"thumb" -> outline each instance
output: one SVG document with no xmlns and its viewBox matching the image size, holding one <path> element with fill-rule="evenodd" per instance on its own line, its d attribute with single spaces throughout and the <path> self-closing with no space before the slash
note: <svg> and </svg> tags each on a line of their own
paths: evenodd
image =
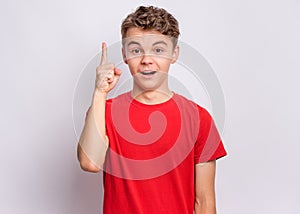
<svg viewBox="0 0 300 214">
<path fill-rule="evenodd" d="M 120 76 L 122 73 L 122 71 L 120 69 L 116 68 L 114 68 L 114 73 L 116 76 Z"/>
</svg>

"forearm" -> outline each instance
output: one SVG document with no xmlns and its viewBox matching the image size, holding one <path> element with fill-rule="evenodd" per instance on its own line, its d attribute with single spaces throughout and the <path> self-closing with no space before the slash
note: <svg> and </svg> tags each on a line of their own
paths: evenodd
<svg viewBox="0 0 300 214">
<path fill-rule="evenodd" d="M 209 201 L 205 201 L 206 200 L 202 201 L 196 201 L 195 204 L 195 214 L 216 214 L 216 210 L 215 201 L 213 200 Z"/>
<path fill-rule="evenodd" d="M 196 170 L 195 187 L 195 214 L 216 214 L 215 190 L 215 174 L 216 162 L 214 159 L 213 161 L 209 161 L 204 163 L 198 164 L 195 166 Z"/>
<path fill-rule="evenodd" d="M 108 140 L 106 135 L 105 120 L 105 113 L 106 93 L 98 92 L 100 91 L 95 90 L 90 108 L 86 118 L 85 124 L 83 129 L 79 140 L 78 151 L 78 158 L 80 162 L 82 168 L 87 171 L 96 172 L 100 170 L 103 165 L 105 158 L 106 153 L 108 146 Z"/>
</svg>

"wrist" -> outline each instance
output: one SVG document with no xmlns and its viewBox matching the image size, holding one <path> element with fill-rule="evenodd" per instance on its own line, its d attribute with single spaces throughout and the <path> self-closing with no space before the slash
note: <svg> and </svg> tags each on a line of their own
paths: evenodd
<svg viewBox="0 0 300 214">
<path fill-rule="evenodd" d="M 97 102 L 105 100 L 103 101 L 105 101 L 107 97 L 107 92 L 102 91 L 97 89 L 95 89 L 93 95 L 93 102 Z"/>
<path fill-rule="evenodd" d="M 107 97 L 108 92 L 107 92 L 104 90 L 99 89 L 95 88 L 94 91 L 93 95 L 99 97 Z"/>
</svg>

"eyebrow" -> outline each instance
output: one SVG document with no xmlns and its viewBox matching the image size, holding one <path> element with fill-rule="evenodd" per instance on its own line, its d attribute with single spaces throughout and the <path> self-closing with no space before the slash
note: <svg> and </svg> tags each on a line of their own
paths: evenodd
<svg viewBox="0 0 300 214">
<path fill-rule="evenodd" d="M 166 42 L 164 41 L 158 41 L 152 44 L 154 45 L 151 46 L 154 46 L 158 44 L 165 44 L 163 45 L 168 46 Z M 135 41 L 131 41 L 126 45 L 129 46 L 134 44 L 138 45 L 142 45 L 141 44 Z"/>
<path fill-rule="evenodd" d="M 159 42 L 155 42 L 153 45 L 153 46 L 159 44 L 165 44 L 163 45 L 168 46 L 166 42 L 164 41 L 157 41 Z"/>
<path fill-rule="evenodd" d="M 135 41 L 131 41 L 126 45 L 129 46 L 133 44 L 139 45 L 141 44 Z"/>
</svg>

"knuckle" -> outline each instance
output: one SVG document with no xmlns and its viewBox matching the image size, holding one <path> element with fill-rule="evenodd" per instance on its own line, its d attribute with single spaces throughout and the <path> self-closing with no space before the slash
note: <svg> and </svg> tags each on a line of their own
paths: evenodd
<svg viewBox="0 0 300 214">
<path fill-rule="evenodd" d="M 107 66 L 109 69 L 113 69 L 115 67 L 114 63 L 108 63 Z"/>
<path fill-rule="evenodd" d="M 100 65 L 96 67 L 96 71 L 100 71 L 104 68 L 102 67 L 104 66 Z"/>
</svg>

